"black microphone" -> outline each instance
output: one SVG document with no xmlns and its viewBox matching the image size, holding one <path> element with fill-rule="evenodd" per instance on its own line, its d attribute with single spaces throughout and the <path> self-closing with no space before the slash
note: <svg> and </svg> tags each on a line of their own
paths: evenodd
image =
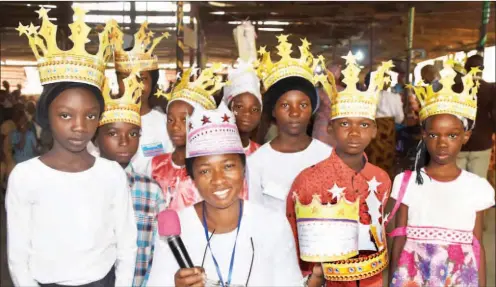
<svg viewBox="0 0 496 287">
<path fill-rule="evenodd" d="M 194 266 L 184 245 L 180 237 L 181 229 L 179 218 L 177 213 L 173 210 L 164 210 L 158 214 L 158 231 L 159 235 L 165 237 L 174 256 L 180 267 L 181 268 L 193 268 Z"/>
</svg>

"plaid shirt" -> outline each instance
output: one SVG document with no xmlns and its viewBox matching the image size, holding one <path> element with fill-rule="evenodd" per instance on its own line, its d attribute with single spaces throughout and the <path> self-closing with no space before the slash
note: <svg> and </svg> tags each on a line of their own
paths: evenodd
<svg viewBox="0 0 496 287">
<path fill-rule="evenodd" d="M 153 180 L 146 176 L 138 174 L 130 166 L 125 170 L 128 177 L 130 188 L 132 195 L 134 209 L 138 232 L 137 247 L 138 247 L 136 260 L 135 271 L 133 282 L 133 286 L 146 286 L 153 259 L 154 245 L 154 238 L 157 231 L 157 222 L 156 218 L 158 213 L 166 209 L 167 205 L 164 199 L 160 188 Z"/>
</svg>

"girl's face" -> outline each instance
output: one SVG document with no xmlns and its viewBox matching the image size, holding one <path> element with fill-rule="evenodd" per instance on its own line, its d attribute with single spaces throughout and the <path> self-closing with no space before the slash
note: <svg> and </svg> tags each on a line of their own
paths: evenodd
<svg viewBox="0 0 496 287">
<path fill-rule="evenodd" d="M 97 142 L 102 157 L 117 162 L 122 165 L 127 165 L 135 154 L 139 146 L 140 131 L 140 127 L 130 123 L 122 122 L 117 122 L 115 123 L 111 123 L 101 126 L 98 131 Z"/>
<path fill-rule="evenodd" d="M 298 90 L 292 90 L 283 94 L 277 101 L 272 112 L 273 116 L 276 120 L 279 131 L 294 136 L 306 133 L 306 130 L 312 114 L 312 109 L 310 97 L 309 97 L 304 93 Z"/>
<path fill-rule="evenodd" d="M 171 103 L 168 108 L 167 117 L 167 130 L 170 138 L 172 142 L 175 147 L 182 147 L 186 145 L 186 120 L 187 116 L 193 114 L 193 107 L 189 104 L 181 100 L 178 100 Z"/>
<path fill-rule="evenodd" d="M 193 176 L 195 184 L 200 194 L 209 205 L 219 209 L 223 209 L 227 208 L 237 201 L 238 196 L 242 190 L 244 182 L 244 167 L 241 158 L 239 154 L 225 154 L 223 155 L 216 155 L 204 156 L 196 158 L 193 163 Z"/>
<path fill-rule="evenodd" d="M 262 113 L 261 105 L 259 101 L 255 96 L 250 93 L 244 93 L 234 97 L 231 104 L 232 110 L 235 116 L 237 125 L 239 132 L 244 133 L 250 133 L 257 128 L 260 122 Z"/>
<path fill-rule="evenodd" d="M 142 103 L 143 102 L 147 102 L 151 92 L 152 86 L 152 80 L 151 73 L 148 71 L 143 71 L 140 73 L 141 79 L 141 80 L 144 86 L 141 98 Z M 129 75 L 130 74 L 121 72 L 116 72 L 119 89 L 119 95 L 123 95 L 125 91 L 124 83 L 123 80 L 129 76 Z"/>
<path fill-rule="evenodd" d="M 425 143 L 431 159 L 433 161 L 440 165 L 444 165 L 455 162 L 457 156 L 461 149 L 462 145 L 466 143 L 469 139 L 472 131 L 465 131 L 464 127 L 461 120 L 454 116 L 449 114 L 440 114 L 428 118 L 423 132 L 423 139 Z"/>
<path fill-rule="evenodd" d="M 54 141 L 54 147 L 59 147 L 75 153 L 85 150 L 88 143 L 94 135 L 98 127 L 100 112 L 100 105 L 93 93 L 86 89 L 82 88 L 71 88 L 64 91 L 57 96 L 49 106 L 49 121 Z"/>
</svg>

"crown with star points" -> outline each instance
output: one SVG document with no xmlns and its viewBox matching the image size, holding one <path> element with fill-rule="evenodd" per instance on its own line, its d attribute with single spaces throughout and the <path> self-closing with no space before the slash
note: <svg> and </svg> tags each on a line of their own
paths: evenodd
<svg viewBox="0 0 496 287">
<path fill-rule="evenodd" d="M 291 57 L 292 49 L 292 44 L 288 42 L 288 35 L 279 35 L 277 38 L 279 43 L 276 47 L 277 53 L 281 58 L 278 62 L 273 62 L 271 58 L 270 51 L 266 51 L 266 47 L 261 47 L 258 51 L 260 58 L 256 63 L 258 76 L 262 80 L 265 91 L 280 80 L 294 76 L 304 78 L 314 85 L 321 84 L 328 95 L 335 94 L 336 88 L 329 81 L 326 73 L 317 74 L 316 71 L 319 65 L 322 71 L 325 71 L 325 58 L 321 55 L 315 58 L 310 51 L 310 44 L 306 38 L 301 40 L 302 45 L 299 46 L 300 58 L 295 58 Z"/>
<path fill-rule="evenodd" d="M 414 90 L 417 98 L 420 101 L 421 109 L 418 116 L 422 122 L 431 116 L 439 114 L 450 114 L 475 121 L 477 110 L 477 95 L 479 83 L 476 79 L 476 74 L 482 71 L 478 68 L 473 68 L 462 77 L 463 91 L 459 93 L 453 91 L 452 87 L 455 83 L 456 73 L 454 69 L 456 63 L 452 58 L 444 62 L 444 69 L 440 72 L 443 76 L 438 82 L 442 84 L 442 88 L 436 93 L 431 85 L 425 86 L 421 82 L 419 86 L 407 86 Z"/>
<path fill-rule="evenodd" d="M 336 119 L 346 117 L 362 117 L 374 120 L 375 118 L 379 97 L 379 93 L 382 89 L 385 83 L 387 83 L 391 80 L 388 74 L 390 70 L 394 66 L 392 61 L 383 62 L 376 71 L 374 79 L 371 79 L 370 85 L 366 91 L 360 91 L 356 88 L 359 81 L 359 76 L 361 69 L 358 65 L 355 57 L 350 51 L 347 56 L 343 56 L 342 58 L 346 59 L 346 68 L 341 73 L 344 78 L 343 82 L 346 84 L 346 88 L 334 96 L 331 100 L 331 119 Z"/>
<path fill-rule="evenodd" d="M 111 42 L 115 48 L 115 68 L 117 72 L 130 73 L 135 65 L 139 65 L 142 72 L 143 71 L 158 70 L 158 60 L 157 56 L 153 54 L 154 49 L 164 38 L 169 39 L 169 32 L 164 32 L 158 37 L 153 38 L 154 34 L 148 27 L 148 22 L 145 21 L 140 27 L 138 31 L 134 36 L 134 47 L 129 51 L 125 51 L 123 47 L 124 42 L 123 37 L 125 36 L 115 21 L 113 21 L 114 27 L 111 36 Z"/>
<path fill-rule="evenodd" d="M 217 109 L 207 110 L 201 107 L 195 108 L 191 116 L 188 116 L 186 122 L 187 137 L 186 146 L 186 158 L 205 156 L 210 155 L 233 154 L 245 154 L 236 124 L 234 115 L 222 101 Z"/>
<path fill-rule="evenodd" d="M 170 93 L 166 93 L 159 88 L 155 94 L 158 97 L 165 97 L 168 101 L 168 107 L 172 101 L 180 100 L 184 101 L 195 107 L 199 105 L 205 109 L 212 110 L 216 108 L 217 106 L 213 95 L 221 89 L 226 83 L 222 81 L 222 77 L 215 74 L 222 70 L 222 63 L 215 63 L 212 67 L 202 70 L 200 74 L 196 80 L 191 81 L 191 77 L 195 75 L 198 69 L 192 67 L 184 71 L 183 75 L 177 81 Z"/>
<path fill-rule="evenodd" d="M 87 52 L 85 46 L 91 40 L 87 39 L 91 29 L 84 21 L 86 11 L 79 7 L 73 7 L 75 19 L 73 23 L 68 25 L 71 31 L 69 38 L 73 44 L 73 48 L 66 51 L 60 50 L 57 44 L 56 33 L 57 35 L 57 26 L 50 22 L 48 14 L 49 10 L 42 8 L 37 11 L 42 22 L 41 27 L 37 27 L 32 24 L 25 26 L 19 23 L 17 30 L 20 36 L 24 35 L 28 38 L 30 46 L 36 58 L 40 79 L 42 85 L 60 82 L 79 82 L 95 86 L 101 89 L 105 80 L 105 70 L 106 64 L 112 54 L 112 50 L 109 41 L 110 25 L 106 25 L 102 32 L 99 35 L 99 47 L 96 54 L 91 54 Z"/>
<path fill-rule="evenodd" d="M 140 70 L 135 65 L 135 67 L 128 77 L 123 80 L 125 91 L 121 97 L 113 99 L 111 96 L 111 92 L 108 78 L 106 78 L 102 91 L 105 103 L 105 107 L 99 123 L 99 126 L 111 123 L 120 122 L 125 122 L 133 124 L 137 126 L 141 126 L 141 117 L 140 113 L 141 103 L 140 98 L 141 100 L 142 93 L 144 86 L 140 79 Z"/>
<path fill-rule="evenodd" d="M 320 199 L 320 195 L 314 193 L 312 200 L 309 204 L 304 204 L 300 202 L 299 197 L 296 193 L 293 195 L 295 198 L 295 210 L 300 248 L 300 257 L 303 261 L 310 262 L 327 262 L 347 259 L 358 254 L 359 216 L 359 199 L 352 202 L 347 201 L 344 196 L 338 196 L 336 204 L 323 204 Z M 334 238 L 316 238 L 315 241 L 306 242 L 306 239 L 315 236 L 316 230 L 324 230 L 327 232 L 339 231 L 341 236 Z M 325 240 L 325 245 L 323 242 L 318 243 L 319 240 Z"/>
</svg>

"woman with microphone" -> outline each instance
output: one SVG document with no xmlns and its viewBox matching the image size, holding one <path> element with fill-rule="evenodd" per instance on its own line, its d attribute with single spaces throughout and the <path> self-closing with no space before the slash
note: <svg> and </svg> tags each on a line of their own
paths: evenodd
<svg viewBox="0 0 496 287">
<path fill-rule="evenodd" d="M 196 109 L 187 121 L 186 168 L 204 200 L 178 213 L 182 231 L 181 238 L 195 268 L 180 268 L 165 238 L 157 238 L 153 265 L 147 286 L 318 286 L 322 286 L 324 280 L 321 267 L 316 267 L 313 273 L 304 278 L 299 268 L 296 256 L 294 239 L 288 222 L 284 215 L 275 212 L 257 204 L 240 199 L 239 195 L 243 188 L 246 158 L 233 115 L 225 105 L 221 104 L 217 110 Z"/>
</svg>

